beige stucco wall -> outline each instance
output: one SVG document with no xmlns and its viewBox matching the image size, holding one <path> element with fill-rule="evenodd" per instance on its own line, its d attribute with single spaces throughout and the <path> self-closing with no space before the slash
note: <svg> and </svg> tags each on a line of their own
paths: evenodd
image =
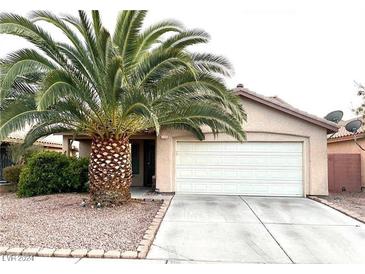
<svg viewBox="0 0 365 274">
<path fill-rule="evenodd" d="M 91 152 L 91 140 L 80 140 L 79 143 L 79 157 L 89 157 Z"/>
<path fill-rule="evenodd" d="M 64 135 L 63 138 L 62 149 L 62 153 L 66 155 L 69 155 L 70 151 L 69 139 L 72 137 Z"/>
<path fill-rule="evenodd" d="M 350 141 L 346 141 L 338 142 L 328 143 L 328 153 L 330 154 L 334 154 L 339 153 L 337 154 L 346 153 L 357 153 L 361 154 L 361 183 L 362 187 L 365 187 L 365 152 L 360 149 L 355 143 L 353 140 L 348 140 Z M 365 139 L 361 139 L 357 142 L 363 147 L 365 147 Z"/>
<path fill-rule="evenodd" d="M 248 120 L 245 129 L 247 133 L 247 141 L 277 142 L 300 142 L 303 144 L 304 182 L 304 193 L 307 195 L 328 195 L 327 160 L 327 130 L 323 128 L 258 103 L 248 99 L 244 99 L 243 105 L 248 115 Z M 196 140 L 192 135 L 184 131 L 164 130 L 156 140 L 156 186 L 159 191 L 164 192 L 173 192 L 175 189 L 175 148 L 177 141 L 188 140 Z M 206 141 L 235 141 L 229 136 L 221 135 L 216 139 L 210 134 L 206 134 Z"/>
</svg>

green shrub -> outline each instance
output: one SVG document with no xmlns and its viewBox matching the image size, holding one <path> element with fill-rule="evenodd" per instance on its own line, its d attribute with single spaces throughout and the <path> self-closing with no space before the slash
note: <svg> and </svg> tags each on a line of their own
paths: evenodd
<svg viewBox="0 0 365 274">
<path fill-rule="evenodd" d="M 33 145 L 35 146 L 32 146 L 26 149 L 23 154 L 23 161 L 25 165 L 28 161 L 34 154 L 46 151 L 47 150 L 45 150 L 41 147 L 37 146 Z"/>
<path fill-rule="evenodd" d="M 79 181 L 79 188 L 76 190 L 79 192 L 87 192 L 89 188 L 88 168 L 89 164 L 89 159 L 87 158 L 82 158 L 76 159 L 78 158 L 72 158 L 72 163 L 73 167 L 78 175 Z"/>
<path fill-rule="evenodd" d="M 12 165 L 14 166 L 9 166 L 4 168 L 3 171 L 3 176 L 6 181 L 13 183 L 18 183 L 19 181 L 20 173 L 24 165 Z"/>
<path fill-rule="evenodd" d="M 26 197 L 56 193 L 75 192 L 85 190 L 85 183 L 87 176 L 87 174 L 85 179 L 85 171 L 86 161 L 68 157 L 56 152 L 44 151 L 33 154 L 28 160 L 20 175 L 17 194 L 20 197 Z"/>
</svg>

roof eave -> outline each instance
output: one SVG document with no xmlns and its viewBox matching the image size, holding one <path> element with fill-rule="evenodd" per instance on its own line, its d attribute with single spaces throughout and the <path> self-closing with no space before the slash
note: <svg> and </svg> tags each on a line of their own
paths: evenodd
<svg viewBox="0 0 365 274">
<path fill-rule="evenodd" d="M 40 146 L 53 148 L 57 148 L 61 149 L 62 148 L 62 144 L 50 142 L 44 141 L 39 141 L 39 140 L 34 142 L 34 145 L 38 145 Z M 7 137 L 9 138 L 6 138 L 0 142 L 10 143 L 14 143 L 21 144 L 24 142 L 24 139 L 11 137 Z"/>
<path fill-rule="evenodd" d="M 329 138 L 327 141 L 327 143 L 334 143 L 338 142 L 349 141 L 354 140 L 354 136 L 352 135 L 348 135 L 344 136 L 332 138 Z M 365 131 L 364 133 L 360 133 L 356 134 L 356 138 L 358 139 L 362 139 L 365 138 Z"/>
<path fill-rule="evenodd" d="M 327 133 L 333 133 L 338 131 L 339 127 L 338 125 L 329 121 L 327 122 L 312 117 L 296 111 L 282 105 L 277 104 L 259 96 L 256 96 L 255 94 L 243 91 L 244 90 L 236 90 L 234 91 L 237 95 L 248 98 L 252 100 L 273 108 L 278 110 L 296 117 L 311 123 L 327 129 Z"/>
</svg>

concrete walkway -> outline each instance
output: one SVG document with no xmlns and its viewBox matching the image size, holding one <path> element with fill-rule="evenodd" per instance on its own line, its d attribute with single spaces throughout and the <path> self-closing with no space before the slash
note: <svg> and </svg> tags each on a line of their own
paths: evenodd
<svg viewBox="0 0 365 274">
<path fill-rule="evenodd" d="M 176 195 L 173 200 L 163 221 L 147 258 L 152 259 L 165 260 L 169 263 L 220 262 L 259 263 L 365 263 L 365 225 L 335 210 L 311 200 L 303 198 L 288 198 L 229 196 Z"/>
</svg>

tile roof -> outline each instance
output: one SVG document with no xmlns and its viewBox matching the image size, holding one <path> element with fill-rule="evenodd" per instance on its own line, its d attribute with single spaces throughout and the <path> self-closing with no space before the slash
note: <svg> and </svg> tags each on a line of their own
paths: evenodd
<svg viewBox="0 0 365 274">
<path fill-rule="evenodd" d="M 285 112 L 296 116 L 323 127 L 327 128 L 329 132 L 336 132 L 339 127 L 337 124 L 320 117 L 311 114 L 307 112 L 301 110 L 289 104 L 279 97 L 277 96 L 273 96 L 269 97 L 261 95 L 241 86 L 234 89 L 233 91 L 240 95 L 262 103 L 264 103 L 270 106 Z"/>
<path fill-rule="evenodd" d="M 62 142 L 57 140 L 59 138 L 55 138 L 54 136 L 47 136 L 36 141 L 35 144 L 41 145 L 43 146 L 62 147 Z M 7 137 L 4 141 L 9 142 L 11 142 L 22 143 L 24 139 L 26 134 L 26 130 L 22 131 L 18 131 L 14 132 Z"/>
<path fill-rule="evenodd" d="M 330 136 L 329 139 L 335 139 L 349 136 L 353 135 L 352 133 L 348 132 L 345 128 L 345 126 L 348 122 L 359 119 L 360 121 L 361 119 L 364 123 L 364 119 L 361 117 L 357 117 L 347 120 L 343 120 L 339 122 L 339 124 L 340 128 L 339 128 L 338 132 Z M 358 130 L 357 133 L 358 134 L 365 133 L 365 129 L 364 126 Z"/>
<path fill-rule="evenodd" d="M 41 139 L 37 141 L 33 144 L 47 146 L 58 147 L 62 148 L 62 144 L 60 143 L 49 141 L 42 139 Z M 4 141 L 7 142 L 19 142 L 19 143 L 23 142 L 24 139 L 19 137 L 8 136 Z"/>
</svg>

